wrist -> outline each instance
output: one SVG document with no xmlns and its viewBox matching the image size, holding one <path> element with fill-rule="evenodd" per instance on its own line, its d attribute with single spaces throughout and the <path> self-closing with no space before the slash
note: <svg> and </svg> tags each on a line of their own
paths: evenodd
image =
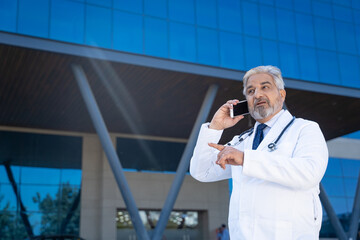
<svg viewBox="0 0 360 240">
<path fill-rule="evenodd" d="M 223 130 L 223 128 L 222 128 L 211 122 L 210 122 L 208 126 L 209 129 L 218 130 Z"/>
</svg>

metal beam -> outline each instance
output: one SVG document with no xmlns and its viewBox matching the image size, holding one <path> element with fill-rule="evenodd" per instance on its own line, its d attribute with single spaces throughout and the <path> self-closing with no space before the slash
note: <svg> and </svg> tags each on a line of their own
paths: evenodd
<svg viewBox="0 0 360 240">
<path fill-rule="evenodd" d="M 83 70 L 80 66 L 73 65 L 72 68 L 81 93 L 84 100 L 92 121 L 99 137 L 103 148 L 108 160 L 118 186 L 128 210 L 136 233 L 138 238 L 142 240 L 149 240 L 149 237 L 145 228 L 141 220 L 138 209 L 136 206 L 135 201 L 132 195 L 124 174 L 124 172 L 118 157 L 115 150 L 108 131 L 100 111 Z"/>
<path fill-rule="evenodd" d="M 154 231 L 152 239 L 154 240 L 158 240 L 162 239 L 162 236 L 170 215 L 184 179 L 186 173 L 189 167 L 190 160 L 194 149 L 201 124 L 205 122 L 217 93 L 218 87 L 217 85 L 212 85 L 208 90 L 197 118 L 192 130 L 190 137 L 178 166 L 176 174 L 166 200 L 163 208 L 158 222 Z"/>
<path fill-rule="evenodd" d="M 351 216 L 350 225 L 348 234 L 349 240 L 356 240 L 357 238 L 359 222 L 360 212 L 360 171 L 359 173 L 358 180 L 357 184 L 356 193 L 354 200 L 353 208 Z"/>
<path fill-rule="evenodd" d="M 331 223 L 334 229 L 339 240 L 347 240 L 347 236 L 335 212 L 331 204 L 324 188 L 322 184 L 320 182 L 320 199 L 327 213 Z"/>
</svg>

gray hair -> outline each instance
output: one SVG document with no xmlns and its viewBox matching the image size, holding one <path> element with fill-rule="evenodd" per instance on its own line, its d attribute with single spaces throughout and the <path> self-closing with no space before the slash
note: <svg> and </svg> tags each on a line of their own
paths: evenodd
<svg viewBox="0 0 360 240">
<path fill-rule="evenodd" d="M 274 66 L 268 65 L 266 66 L 260 66 L 253 68 L 246 72 L 246 73 L 243 78 L 243 93 L 246 97 L 246 87 L 248 80 L 251 76 L 255 74 L 262 73 L 269 74 L 274 80 L 275 84 L 279 90 L 284 89 L 285 84 L 284 83 L 280 69 Z"/>
</svg>

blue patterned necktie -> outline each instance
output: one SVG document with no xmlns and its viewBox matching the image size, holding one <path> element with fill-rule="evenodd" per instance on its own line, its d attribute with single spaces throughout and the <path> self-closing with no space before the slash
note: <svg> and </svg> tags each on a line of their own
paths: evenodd
<svg viewBox="0 0 360 240">
<path fill-rule="evenodd" d="M 257 127 L 253 143 L 252 149 L 254 150 L 258 149 L 257 148 L 260 144 L 264 137 L 263 130 L 268 126 L 265 124 L 259 124 Z"/>
</svg>

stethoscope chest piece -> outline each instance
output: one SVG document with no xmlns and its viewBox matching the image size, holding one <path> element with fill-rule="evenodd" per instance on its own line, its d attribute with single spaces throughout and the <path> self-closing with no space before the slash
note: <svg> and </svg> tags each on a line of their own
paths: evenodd
<svg viewBox="0 0 360 240">
<path fill-rule="evenodd" d="M 274 152 L 272 151 L 276 150 L 276 144 L 274 143 L 270 143 L 268 146 L 268 150 L 271 152 Z"/>
</svg>

